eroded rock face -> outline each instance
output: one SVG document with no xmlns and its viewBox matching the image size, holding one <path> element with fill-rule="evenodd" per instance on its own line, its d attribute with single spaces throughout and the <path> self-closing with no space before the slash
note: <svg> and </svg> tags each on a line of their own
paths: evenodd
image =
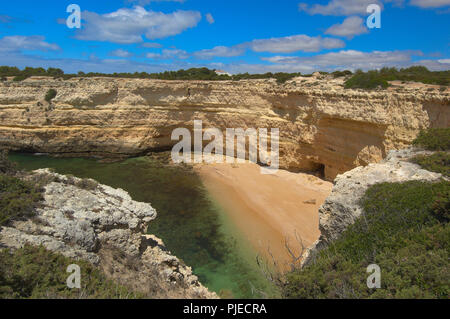
<svg viewBox="0 0 450 319">
<path fill-rule="evenodd" d="M 156 212 L 150 204 L 133 201 L 127 192 L 91 181 L 85 189 L 80 188 L 80 179 L 53 173 L 45 169 L 34 171 L 34 178 L 48 179 L 52 181 L 45 187 L 43 206 L 37 209 L 36 216 L 29 220 L 13 222 L 9 227 L 1 227 L 0 232 L 0 246 L 11 248 L 20 248 L 26 244 L 41 245 L 52 251 L 60 253 L 67 257 L 84 259 L 103 269 L 106 275 L 129 287 L 145 293 L 155 298 L 218 298 L 215 294 L 210 292 L 200 284 L 197 277 L 193 275 L 191 269 L 168 252 L 161 240 L 154 236 L 146 234 L 148 224 L 156 217 Z"/>
<path fill-rule="evenodd" d="M 299 77 L 280 86 L 275 80 L 223 81 L 171 81 L 100 78 L 76 78 L 66 81 L 36 76 L 19 83 L 13 82 L 0 83 L 0 145 L 11 149 L 62 154 L 84 154 L 108 156 L 133 155 L 144 153 L 151 150 L 170 149 L 176 142 L 170 140 L 173 129 L 181 127 L 192 129 L 194 119 L 202 120 L 204 129 L 217 127 L 224 132 L 226 128 L 280 128 L 280 167 L 294 171 L 322 171 L 327 179 L 332 180 L 339 174 L 361 165 L 378 162 L 387 155 L 389 150 L 403 148 L 415 138 L 420 129 L 431 127 L 448 127 L 450 123 L 450 93 L 431 86 L 406 84 L 386 90 L 369 92 L 343 89 L 343 79 Z M 51 106 L 41 102 L 49 88 L 55 89 L 58 93 Z"/>
<path fill-rule="evenodd" d="M 409 159 L 417 155 L 427 153 L 427 152 L 408 149 L 397 151 L 392 151 L 388 154 L 387 158 L 380 163 L 374 164 L 370 164 L 365 167 L 358 167 L 337 177 L 331 194 L 326 200 L 319 210 L 319 226 L 321 233 L 318 243 L 315 244 L 320 248 L 337 239 L 347 227 L 355 222 L 355 220 L 361 216 L 362 212 L 359 202 L 369 187 L 375 184 L 386 182 L 393 183 L 398 183 L 416 180 L 431 181 L 436 181 L 442 177 L 440 173 L 435 173 L 422 169 L 418 165 L 408 162 Z"/>
</svg>

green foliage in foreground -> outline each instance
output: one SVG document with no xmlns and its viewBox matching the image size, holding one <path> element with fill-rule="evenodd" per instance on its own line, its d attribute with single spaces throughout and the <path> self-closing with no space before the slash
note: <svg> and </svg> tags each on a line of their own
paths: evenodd
<svg viewBox="0 0 450 319">
<path fill-rule="evenodd" d="M 2 174 L 0 174 L 0 227 L 6 224 L 11 220 L 30 217 L 33 216 L 35 207 L 37 206 L 42 199 L 42 193 L 38 187 L 28 182 L 19 179 L 15 177 Z"/>
<path fill-rule="evenodd" d="M 351 88 L 374 89 L 380 87 L 385 88 L 389 86 L 388 81 L 392 81 L 396 80 L 401 81 L 406 81 L 421 82 L 426 84 L 445 85 L 450 85 L 450 71 L 435 71 L 437 72 L 429 71 L 426 67 L 420 66 L 415 66 L 399 70 L 395 68 L 383 68 L 380 70 L 376 70 L 365 72 L 358 70 L 345 84 L 345 88 Z"/>
<path fill-rule="evenodd" d="M 372 186 L 366 193 L 361 202 L 365 215 L 360 218 L 342 234 L 341 238 L 319 253 L 311 264 L 303 269 L 292 272 L 287 275 L 288 282 L 282 290 L 285 298 L 441 298 L 448 299 L 450 295 L 450 269 L 449 265 L 450 235 L 450 227 L 448 223 L 448 213 L 450 205 L 450 182 L 431 183 L 416 181 L 404 183 L 385 183 Z M 381 269 L 381 289 L 368 289 L 366 283 L 368 275 L 366 269 L 369 264 L 378 264 Z"/>
<path fill-rule="evenodd" d="M 450 128 L 433 128 L 425 131 L 421 131 L 418 136 L 413 142 L 413 145 L 422 147 L 427 150 L 434 151 L 450 151 Z"/>
<path fill-rule="evenodd" d="M 431 155 L 420 155 L 415 157 L 411 159 L 411 162 L 415 163 L 419 165 L 423 168 L 429 171 L 440 173 L 447 177 L 450 177 L 450 154 L 447 152 L 438 152 Z"/>
<path fill-rule="evenodd" d="M 143 298 L 143 295 L 134 293 L 108 279 L 95 267 L 88 262 L 70 259 L 58 254 L 49 251 L 42 247 L 26 246 L 13 252 L 5 249 L 0 252 L 0 298 L 39 298 L 37 299 L 46 298 L 77 298 L 107 299 L 116 298 Z M 66 281 L 70 273 L 65 272 L 70 264 L 76 264 L 80 266 L 81 270 L 81 288 L 68 289 Z"/>
</svg>

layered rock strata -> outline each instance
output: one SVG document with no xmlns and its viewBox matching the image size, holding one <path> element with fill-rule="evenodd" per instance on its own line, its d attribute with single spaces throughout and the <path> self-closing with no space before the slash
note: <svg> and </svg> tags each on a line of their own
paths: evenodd
<svg viewBox="0 0 450 319">
<path fill-rule="evenodd" d="M 202 120 L 204 129 L 217 128 L 224 132 L 228 128 L 280 128 L 280 167 L 293 171 L 319 171 L 329 180 L 353 168 L 382 160 L 390 150 L 403 148 L 415 138 L 420 129 L 431 127 L 448 127 L 450 123 L 450 91 L 427 85 L 397 84 L 390 89 L 377 91 L 344 90 L 343 79 L 312 77 L 299 77 L 284 84 L 277 84 L 275 80 L 224 81 L 174 81 L 104 78 L 76 78 L 66 81 L 44 77 L 34 77 L 21 82 L 8 81 L 0 83 L 0 146 L 16 150 L 64 155 L 131 156 L 154 150 L 170 149 L 176 142 L 170 139 L 173 129 L 182 127 L 192 130 L 194 120 Z M 51 105 L 42 101 L 47 91 L 52 88 L 58 92 Z"/>
</svg>

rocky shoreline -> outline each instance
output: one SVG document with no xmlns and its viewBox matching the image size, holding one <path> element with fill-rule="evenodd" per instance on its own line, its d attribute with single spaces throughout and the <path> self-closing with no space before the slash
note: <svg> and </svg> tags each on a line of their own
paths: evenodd
<svg viewBox="0 0 450 319">
<path fill-rule="evenodd" d="M 15 221 L 6 227 L 0 227 L 0 247 L 16 249 L 28 244 L 37 246 L 41 245 L 49 250 L 71 258 L 86 260 L 103 270 L 106 276 L 135 291 L 139 291 L 152 298 L 201 299 L 218 298 L 216 294 L 211 292 L 201 284 L 190 268 L 168 251 L 161 240 L 155 236 L 147 234 L 147 229 L 150 222 L 155 219 L 157 214 L 150 204 L 133 201 L 126 191 L 99 184 L 94 181 L 54 173 L 47 169 L 40 169 L 23 178 L 45 181 L 42 205 L 36 209 L 36 214 L 32 219 Z"/>
</svg>

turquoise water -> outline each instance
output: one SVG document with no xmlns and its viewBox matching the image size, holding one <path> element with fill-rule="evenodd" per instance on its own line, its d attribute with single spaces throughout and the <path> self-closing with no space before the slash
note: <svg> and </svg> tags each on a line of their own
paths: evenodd
<svg viewBox="0 0 450 319">
<path fill-rule="evenodd" d="M 95 159 L 81 158 L 58 158 L 46 156 L 34 156 L 30 154 L 10 154 L 10 159 L 18 164 L 21 169 L 31 170 L 49 167 L 62 174 L 70 174 L 83 178 L 92 178 L 103 184 L 126 190 L 134 200 L 151 203 L 158 213 L 158 217 L 149 225 L 149 232 L 163 239 L 169 250 L 191 267 L 202 283 L 210 289 L 225 297 L 244 298 L 260 298 L 261 294 L 253 293 L 254 289 L 265 292 L 269 296 L 277 296 L 276 291 L 261 273 L 255 262 L 255 253 L 229 221 L 219 206 L 211 200 L 200 179 L 190 167 L 169 165 L 164 156 L 135 158 L 113 163 L 102 163 Z"/>
</svg>

